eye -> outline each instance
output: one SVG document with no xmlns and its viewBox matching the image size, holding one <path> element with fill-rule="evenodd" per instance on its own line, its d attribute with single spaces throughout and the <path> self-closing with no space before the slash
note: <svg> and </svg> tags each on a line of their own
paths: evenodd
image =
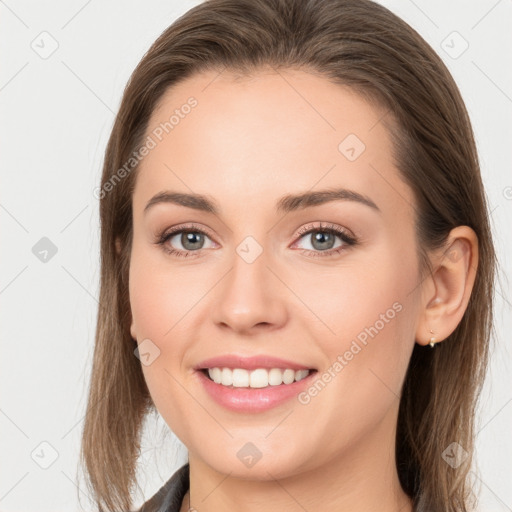
<svg viewBox="0 0 512 512">
<path fill-rule="evenodd" d="M 168 254 L 180 257 L 187 257 L 194 253 L 198 253 L 203 249 L 210 247 L 204 247 L 205 239 L 211 240 L 207 232 L 193 224 L 188 226 L 179 226 L 163 233 L 158 237 L 157 244 L 161 245 Z M 178 249 L 174 247 L 178 245 Z"/>
<path fill-rule="evenodd" d="M 345 229 L 332 225 L 327 226 L 321 224 L 318 226 L 307 226 L 299 231 L 300 238 L 308 239 L 312 249 L 308 248 L 304 249 L 307 254 L 316 257 L 324 257 L 336 255 L 347 249 L 349 247 L 357 244 L 357 239 L 347 233 Z M 341 243 L 335 247 L 335 238 L 341 239 Z"/>
<path fill-rule="evenodd" d="M 310 225 L 301 229 L 298 234 L 301 239 L 309 240 L 312 249 L 306 248 L 302 248 L 308 256 L 319 257 L 325 257 L 337 255 L 348 248 L 357 244 L 358 240 L 344 229 L 333 225 L 323 225 L 321 224 L 317 226 Z M 167 254 L 179 257 L 194 257 L 200 253 L 204 249 L 213 248 L 215 245 L 206 231 L 198 226 L 193 224 L 185 226 L 179 226 L 163 232 L 157 238 L 156 243 L 161 246 Z M 341 239 L 341 243 L 335 246 L 335 238 Z M 205 247 L 205 240 L 209 240 L 211 245 Z"/>
</svg>

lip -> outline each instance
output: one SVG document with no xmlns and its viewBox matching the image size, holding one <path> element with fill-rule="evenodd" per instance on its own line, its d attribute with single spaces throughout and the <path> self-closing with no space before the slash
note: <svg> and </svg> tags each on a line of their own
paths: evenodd
<svg viewBox="0 0 512 512">
<path fill-rule="evenodd" d="M 283 384 L 275 386 L 269 386 L 265 388 L 235 387 L 228 387 L 216 383 L 207 376 L 205 371 L 198 368 L 196 374 L 206 392 L 216 403 L 229 410 L 241 413 L 260 413 L 278 406 L 290 400 L 295 397 L 306 388 L 311 385 L 312 380 L 318 372 L 316 371 L 311 371 L 308 376 L 299 381 L 296 381 L 290 384 Z M 307 369 L 302 367 L 297 369 Z"/>
<path fill-rule="evenodd" d="M 217 367 L 222 368 L 240 368 L 248 370 L 252 370 L 260 368 L 269 369 L 274 368 L 300 370 L 303 369 L 314 370 L 315 368 L 291 361 L 268 355 L 257 355 L 249 357 L 233 354 L 227 354 L 204 360 L 194 367 L 195 370 L 199 370 Z"/>
</svg>

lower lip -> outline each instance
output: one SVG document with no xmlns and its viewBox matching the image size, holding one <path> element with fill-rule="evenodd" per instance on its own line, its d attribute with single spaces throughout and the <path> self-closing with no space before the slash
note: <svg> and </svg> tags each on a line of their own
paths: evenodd
<svg viewBox="0 0 512 512">
<path fill-rule="evenodd" d="M 270 386 L 263 388 L 249 388 L 247 387 L 233 388 L 221 385 L 208 378 L 202 371 L 196 371 L 207 393 L 220 405 L 228 409 L 238 412 L 252 413 L 265 411 L 277 406 L 289 400 L 297 395 L 310 384 L 311 380 L 317 372 L 312 370 L 309 375 L 300 381 L 296 381 L 290 384 L 283 384 L 276 386 Z"/>
</svg>

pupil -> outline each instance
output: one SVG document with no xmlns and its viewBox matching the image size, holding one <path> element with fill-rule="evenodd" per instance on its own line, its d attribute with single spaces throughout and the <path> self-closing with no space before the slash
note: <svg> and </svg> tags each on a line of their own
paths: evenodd
<svg viewBox="0 0 512 512">
<path fill-rule="evenodd" d="M 204 236 L 202 233 L 194 232 L 183 233 L 181 242 L 183 246 L 186 250 L 191 250 L 200 248 Z M 312 236 L 313 240 L 312 246 L 316 249 L 330 249 L 333 245 L 334 237 L 332 233 L 324 232 L 318 232 Z"/>
<path fill-rule="evenodd" d="M 312 244 L 315 249 L 330 249 L 333 245 L 334 235 L 331 233 L 321 232 L 317 232 L 313 237 L 313 242 Z M 318 241 L 319 245 L 316 245 Z"/>
<path fill-rule="evenodd" d="M 200 248 L 200 245 L 203 239 L 203 235 L 200 233 L 191 232 L 187 233 L 183 233 L 181 238 L 181 242 L 183 246 L 186 250 L 191 250 Z M 199 247 L 196 246 L 199 245 Z"/>
</svg>

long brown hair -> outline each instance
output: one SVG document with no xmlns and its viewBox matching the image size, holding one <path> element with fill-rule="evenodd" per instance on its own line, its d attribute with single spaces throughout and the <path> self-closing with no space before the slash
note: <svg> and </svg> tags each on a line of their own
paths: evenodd
<svg viewBox="0 0 512 512">
<path fill-rule="evenodd" d="M 418 253 L 424 275 L 431 271 L 426 251 L 441 247 L 452 227 L 469 225 L 478 235 L 479 263 L 474 287 L 463 319 L 449 338 L 432 350 L 415 345 L 403 386 L 398 418 L 396 445 L 396 463 L 401 485 L 413 500 L 416 511 L 466 511 L 474 498 L 470 476 L 473 449 L 475 412 L 485 373 L 492 330 L 492 307 L 496 261 L 476 148 L 469 118 L 457 86 L 440 58 L 415 30 L 383 6 L 367 0 L 208 0 L 188 11 L 163 32 L 147 52 L 130 77 L 107 145 L 100 190 L 101 248 L 100 302 L 90 387 L 80 458 L 86 469 L 88 487 L 101 509 L 112 512 L 131 509 L 131 492 L 136 483 L 136 472 L 143 421 L 148 412 L 155 411 L 129 329 L 131 318 L 128 289 L 132 228 L 132 195 L 138 165 L 125 166 L 141 147 L 150 117 L 162 95 L 177 82 L 204 70 L 227 70 L 243 74 L 253 73 L 265 66 L 281 69 L 300 69 L 316 73 L 332 81 L 350 87 L 370 101 L 375 101 L 387 110 L 386 122 L 392 136 L 394 155 L 402 179 L 412 188 L 415 198 Z M 456 469 L 446 462 L 442 453 L 455 441 L 469 454 Z"/>
</svg>

